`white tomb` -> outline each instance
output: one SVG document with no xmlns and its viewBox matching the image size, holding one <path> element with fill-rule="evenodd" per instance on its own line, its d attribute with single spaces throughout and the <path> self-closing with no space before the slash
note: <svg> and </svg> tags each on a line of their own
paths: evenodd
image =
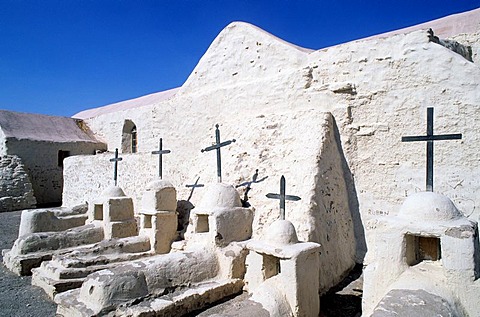
<svg viewBox="0 0 480 317">
<path fill-rule="evenodd" d="M 370 223 L 370 227 L 375 230 L 367 258 L 367 265 L 364 271 L 363 314 L 368 317 L 373 311 L 376 305 L 392 290 L 423 290 L 445 300 L 454 310 L 465 313 L 470 316 L 480 316 L 478 308 L 478 299 L 480 295 L 480 250 L 478 240 L 478 228 L 476 222 L 468 219 L 459 211 L 450 199 L 443 195 L 431 192 L 421 192 L 409 196 L 405 201 L 396 217 L 378 219 Z"/>
</svg>

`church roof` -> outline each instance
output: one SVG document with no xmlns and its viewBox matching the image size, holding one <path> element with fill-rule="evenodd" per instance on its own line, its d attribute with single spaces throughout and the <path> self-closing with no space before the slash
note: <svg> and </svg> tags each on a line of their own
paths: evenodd
<svg viewBox="0 0 480 317">
<path fill-rule="evenodd" d="M 451 37 L 463 33 L 474 33 L 480 31 L 480 8 L 469 11 L 451 15 L 441 18 L 423 23 L 400 29 L 372 36 L 364 39 L 389 37 L 398 34 L 403 34 L 412 32 L 418 30 L 431 28 L 437 36 L 444 38 Z"/>
<path fill-rule="evenodd" d="M 77 120 L 70 118 L 64 117 L 43 115 L 0 110 L 0 128 L 5 136 L 7 138 L 26 139 L 40 141 L 63 142 L 76 142 L 80 141 L 87 142 L 99 142 L 85 125 L 83 125 L 81 120 Z"/>
<path fill-rule="evenodd" d="M 450 37 L 462 33 L 471 33 L 480 31 L 480 8 L 452 15 L 420 24 L 356 40 L 361 41 L 377 38 L 384 38 L 399 34 L 409 33 L 416 30 L 432 28 L 435 34 L 443 38 Z M 258 39 L 259 42 L 271 42 L 282 47 L 283 50 L 290 50 L 292 54 L 299 58 L 310 53 L 314 52 L 314 50 L 298 46 L 283 40 L 251 24 L 243 22 L 233 22 L 224 29 L 214 41 L 209 49 L 202 59 L 199 64 L 205 59 L 209 59 L 209 54 L 213 47 L 224 41 L 226 37 L 230 38 L 238 35 L 242 38 L 249 37 Z M 136 98 L 82 111 L 72 116 L 73 118 L 84 119 L 95 117 L 101 115 L 155 104 L 169 99 L 175 96 L 182 87 L 180 87 L 154 93 Z M 195 69 L 187 80 L 183 87 L 190 85 L 192 80 L 197 82 L 199 77 L 202 77 L 204 82 L 209 80 L 203 74 L 194 76 L 197 72 L 198 64 Z M 294 64 L 296 60 L 294 59 L 284 61 L 288 64 Z M 233 59 L 236 64 L 243 56 L 237 56 Z M 243 50 L 233 49 L 236 54 Z M 298 54 L 292 53 L 292 51 L 298 52 Z M 232 36 L 231 32 L 237 34 Z"/>
<path fill-rule="evenodd" d="M 175 95 L 180 88 L 175 88 L 143 96 L 133 99 L 120 102 L 82 111 L 72 116 L 73 118 L 84 119 L 95 117 L 103 114 L 126 110 L 144 106 L 151 105 L 170 98 Z"/>
</svg>

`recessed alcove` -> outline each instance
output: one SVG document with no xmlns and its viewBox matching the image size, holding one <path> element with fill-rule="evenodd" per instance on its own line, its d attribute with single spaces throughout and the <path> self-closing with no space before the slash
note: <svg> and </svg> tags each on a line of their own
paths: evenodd
<svg viewBox="0 0 480 317">
<path fill-rule="evenodd" d="M 144 228 L 152 228 L 152 215 L 144 215 L 143 224 Z"/>
<path fill-rule="evenodd" d="M 262 269 L 264 280 L 265 280 L 278 274 L 281 272 L 280 259 L 274 256 L 265 254 L 262 254 L 263 261 L 262 265 Z"/>
<path fill-rule="evenodd" d="M 406 261 L 409 266 L 413 266 L 420 263 L 424 261 L 439 261 L 441 258 L 441 249 L 440 238 L 437 237 L 416 235 L 410 234 L 405 235 L 406 249 L 405 256 L 406 254 Z"/>
<path fill-rule="evenodd" d="M 103 204 L 94 204 L 94 220 L 103 220 Z"/>
<path fill-rule="evenodd" d="M 197 215 L 197 224 L 195 232 L 198 233 L 202 233 L 209 232 L 209 222 L 208 215 Z"/>
</svg>

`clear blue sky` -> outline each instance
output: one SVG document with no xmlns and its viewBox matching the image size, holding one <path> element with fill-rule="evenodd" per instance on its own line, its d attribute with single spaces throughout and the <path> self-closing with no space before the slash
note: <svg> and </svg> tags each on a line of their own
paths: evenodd
<svg viewBox="0 0 480 317">
<path fill-rule="evenodd" d="M 70 116 L 79 111 L 181 86 L 217 34 L 232 21 L 244 21 L 249 22 L 285 40 L 303 47 L 317 49 L 384 32 L 424 22 L 451 14 L 466 11 L 480 7 L 480 0 L 415 0 L 391 1 L 279 0 L 275 1 L 251 0 L 170 0 L 166 1 L 118 0 L 0 0 L 0 109 L 57 115 Z"/>
</svg>

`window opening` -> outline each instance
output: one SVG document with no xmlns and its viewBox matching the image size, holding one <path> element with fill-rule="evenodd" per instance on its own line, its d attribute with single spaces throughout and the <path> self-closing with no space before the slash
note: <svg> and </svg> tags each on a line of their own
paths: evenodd
<svg viewBox="0 0 480 317">
<path fill-rule="evenodd" d="M 70 156 L 70 151 L 66 151 L 60 150 L 58 152 L 58 165 L 59 167 L 63 167 L 63 163 L 64 159 Z"/>
<path fill-rule="evenodd" d="M 134 126 L 131 131 L 131 151 L 132 153 L 136 153 L 137 151 L 137 131 L 135 126 Z"/>
<path fill-rule="evenodd" d="M 122 153 L 137 153 L 138 149 L 138 134 L 136 126 L 133 122 L 133 121 L 127 119 L 126 121 L 125 119 L 124 125 L 122 131 Z"/>
</svg>

